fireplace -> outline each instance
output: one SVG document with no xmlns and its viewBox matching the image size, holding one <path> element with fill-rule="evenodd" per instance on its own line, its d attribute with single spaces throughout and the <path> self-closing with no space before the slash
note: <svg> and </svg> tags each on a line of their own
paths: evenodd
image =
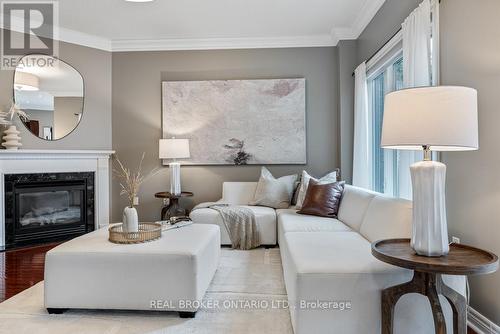
<svg viewBox="0 0 500 334">
<path fill-rule="evenodd" d="M 95 229 L 94 212 L 94 172 L 76 172 L 72 173 L 47 173 L 25 174 L 8 174 L 4 176 L 5 212 L 5 241 L 7 249 L 27 245 L 33 245 L 56 241 L 67 240 L 94 230 Z"/>
</svg>

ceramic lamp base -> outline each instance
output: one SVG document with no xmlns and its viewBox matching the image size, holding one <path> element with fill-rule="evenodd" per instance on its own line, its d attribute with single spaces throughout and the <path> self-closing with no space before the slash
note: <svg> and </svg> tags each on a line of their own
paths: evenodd
<svg viewBox="0 0 500 334">
<path fill-rule="evenodd" d="M 170 176 L 170 193 L 174 195 L 180 195 L 181 193 L 181 180 L 180 167 L 180 163 L 179 163 L 174 162 L 169 164 Z"/>
<path fill-rule="evenodd" d="M 432 161 L 421 161 L 410 166 L 413 192 L 413 227 L 411 245 L 418 255 L 433 257 L 438 257 L 448 254 L 449 250 L 448 235 L 446 213 L 445 189 L 446 167 L 443 163 Z"/>
</svg>

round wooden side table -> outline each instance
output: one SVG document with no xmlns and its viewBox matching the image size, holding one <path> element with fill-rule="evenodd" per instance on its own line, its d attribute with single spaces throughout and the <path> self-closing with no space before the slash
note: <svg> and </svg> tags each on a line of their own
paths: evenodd
<svg viewBox="0 0 500 334">
<path fill-rule="evenodd" d="M 465 297 L 446 285 L 443 281 L 441 275 L 471 275 L 492 273 L 498 270 L 499 265 L 498 258 L 495 254 L 476 248 L 460 244 L 451 244 L 449 255 L 441 257 L 430 257 L 420 256 L 411 248 L 409 239 L 388 239 L 372 243 L 372 253 L 378 260 L 400 267 L 414 270 L 414 276 L 410 282 L 387 288 L 382 291 L 382 334 L 393 334 L 393 321 L 395 305 L 402 296 L 409 293 L 420 293 L 429 299 L 434 319 L 436 334 L 446 334 L 446 324 L 439 298 L 439 294 L 443 295 L 449 302 L 452 307 L 454 333 L 466 334 L 467 330 L 466 318 L 467 306 Z"/>
<path fill-rule="evenodd" d="M 178 217 L 187 215 L 187 210 L 180 206 L 179 199 L 185 197 L 192 197 L 194 194 L 191 192 L 183 192 L 179 195 L 174 195 L 169 192 L 159 192 L 155 194 L 155 198 L 169 199 L 169 204 L 164 206 L 161 211 L 161 220 L 167 220 L 172 217 Z"/>
</svg>

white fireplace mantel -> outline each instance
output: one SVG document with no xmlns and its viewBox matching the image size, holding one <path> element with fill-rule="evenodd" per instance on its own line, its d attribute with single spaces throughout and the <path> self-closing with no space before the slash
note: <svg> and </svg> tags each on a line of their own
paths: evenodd
<svg viewBox="0 0 500 334">
<path fill-rule="evenodd" d="M 18 150 L 0 150 L 0 249 L 5 246 L 5 230 L 4 175 L 9 174 L 42 173 L 87 172 L 95 172 L 95 217 L 96 229 L 109 224 L 110 200 L 110 193 L 109 189 L 110 177 L 110 156 L 115 152 L 110 150 L 35 150 L 22 149 Z"/>
<path fill-rule="evenodd" d="M 75 158 L 79 159 L 84 158 L 109 158 L 116 151 L 108 150 L 44 150 L 28 149 L 10 150 L 0 149 L 0 160 L 25 159 L 48 159 L 46 158 L 55 159 L 62 159 Z"/>
</svg>

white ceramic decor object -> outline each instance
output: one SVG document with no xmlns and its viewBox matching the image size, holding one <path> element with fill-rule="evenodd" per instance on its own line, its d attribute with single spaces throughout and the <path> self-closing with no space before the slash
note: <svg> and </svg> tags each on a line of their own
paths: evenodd
<svg viewBox="0 0 500 334">
<path fill-rule="evenodd" d="M 4 133 L 2 146 L 6 148 L 8 150 L 16 150 L 23 145 L 21 143 L 21 138 L 19 135 L 20 133 L 14 125 L 11 125 Z"/>
<path fill-rule="evenodd" d="M 413 164 L 410 168 L 411 172 L 413 199 L 413 221 L 411 245 L 417 254 L 427 256 L 440 256 L 448 254 L 449 250 L 446 212 L 445 189 L 446 167 L 443 163 L 434 161 L 421 161 Z"/>
<path fill-rule="evenodd" d="M 134 207 L 130 207 L 126 206 L 123 212 L 123 231 L 126 232 L 137 232 L 139 224 L 137 211 Z"/>
</svg>

